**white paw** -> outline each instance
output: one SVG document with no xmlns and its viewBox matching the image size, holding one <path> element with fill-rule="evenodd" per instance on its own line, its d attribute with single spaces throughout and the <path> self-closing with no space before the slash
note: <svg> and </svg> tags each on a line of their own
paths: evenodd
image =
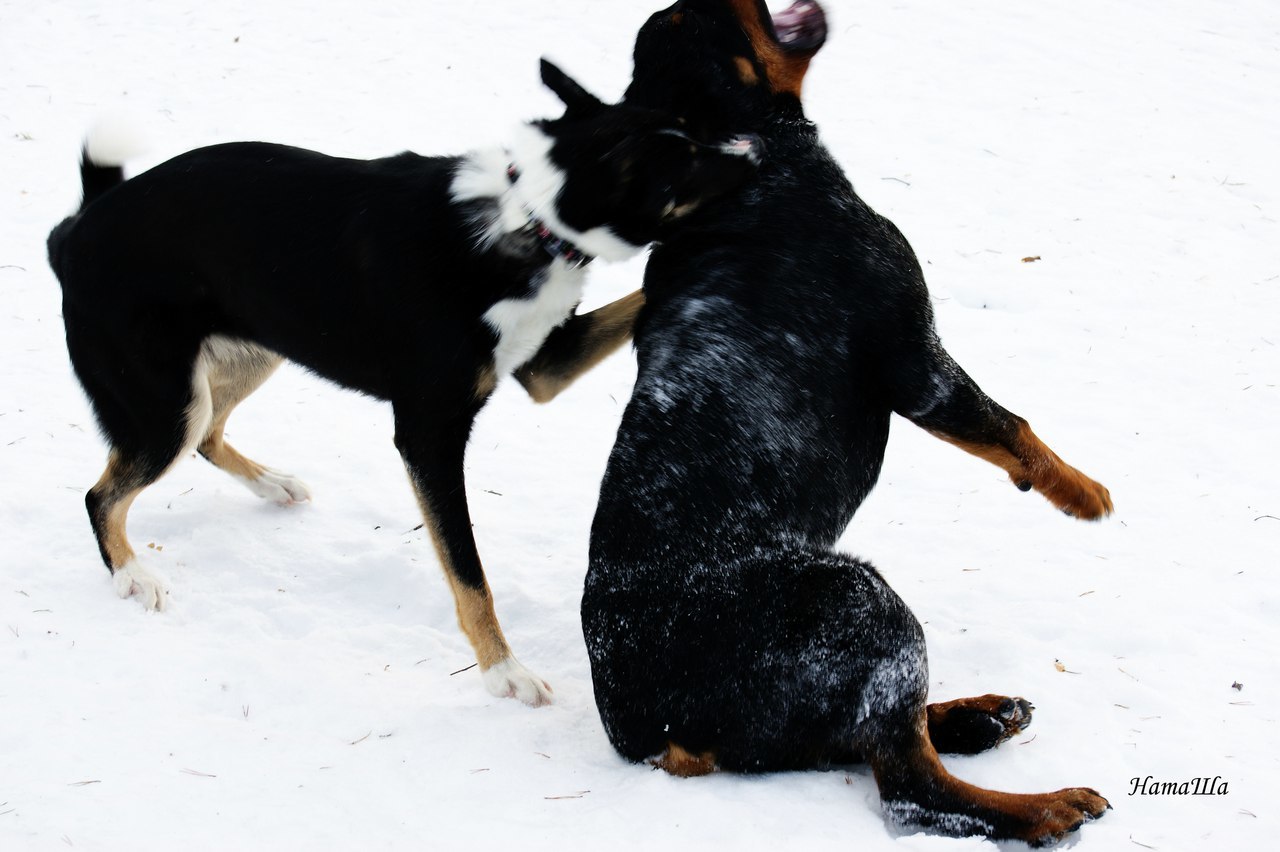
<svg viewBox="0 0 1280 852">
<path fill-rule="evenodd" d="M 553 703 L 552 690 L 547 683 L 530 672 L 513 657 L 508 657 L 482 672 L 484 684 L 490 693 L 499 697 L 513 697 L 533 707 L 548 705 Z"/>
<path fill-rule="evenodd" d="M 153 572 L 145 568 L 134 559 L 113 572 L 113 585 L 118 595 L 122 598 L 136 596 L 148 611 L 164 611 L 167 602 L 168 592 L 163 581 Z"/>
<path fill-rule="evenodd" d="M 262 475 L 255 479 L 244 479 L 249 489 L 259 496 L 284 506 L 308 501 L 312 498 L 308 487 L 300 480 L 292 476 L 269 469 L 265 469 Z"/>
</svg>

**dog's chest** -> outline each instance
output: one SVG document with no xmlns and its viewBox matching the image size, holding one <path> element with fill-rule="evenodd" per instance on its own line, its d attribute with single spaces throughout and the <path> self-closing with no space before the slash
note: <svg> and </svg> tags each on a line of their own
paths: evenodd
<svg viewBox="0 0 1280 852">
<path fill-rule="evenodd" d="M 494 368 L 498 376 L 506 375 L 532 357 L 552 330 L 564 323 L 581 299 L 585 277 L 585 269 L 571 269 L 563 260 L 557 258 L 533 284 L 537 291 L 532 296 L 518 299 L 504 299 L 494 304 L 484 315 L 483 319 L 499 337 L 494 352 Z"/>
</svg>

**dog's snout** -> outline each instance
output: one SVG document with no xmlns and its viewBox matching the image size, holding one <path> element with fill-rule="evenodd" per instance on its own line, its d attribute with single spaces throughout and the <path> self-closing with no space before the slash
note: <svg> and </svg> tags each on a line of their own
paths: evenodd
<svg viewBox="0 0 1280 852">
<path fill-rule="evenodd" d="M 763 157 L 765 148 L 763 140 L 755 134 L 743 134 L 732 138 L 721 146 L 721 150 L 727 153 L 747 157 L 754 163 L 758 163 Z"/>
</svg>

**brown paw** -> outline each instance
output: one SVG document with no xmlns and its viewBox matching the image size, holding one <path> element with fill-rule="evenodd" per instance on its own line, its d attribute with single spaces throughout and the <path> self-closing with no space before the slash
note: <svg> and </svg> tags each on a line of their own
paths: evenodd
<svg viewBox="0 0 1280 852">
<path fill-rule="evenodd" d="M 663 753 L 647 760 L 651 765 L 668 773 L 680 777 L 694 777 L 713 773 L 718 769 L 715 756 L 712 752 L 704 752 L 697 754 L 690 753 L 674 742 L 669 742 Z"/>
<path fill-rule="evenodd" d="M 1033 487 L 1058 508 L 1070 516 L 1084 520 L 1095 520 L 1112 513 L 1113 505 L 1108 489 L 1065 462 L 1034 433 L 1026 422 L 1021 421 L 1016 439 L 1010 446 L 1011 456 L 989 459 L 1004 466 L 1014 484 L 1023 492 Z"/>
<path fill-rule="evenodd" d="M 1056 464 L 1050 465 L 1031 480 L 1016 478 L 1014 483 L 1024 491 L 1028 483 L 1068 516 L 1083 520 L 1096 520 L 1111 514 L 1114 508 L 1108 489 L 1072 467 L 1056 459 Z"/>
<path fill-rule="evenodd" d="M 1043 812 L 1022 838 L 1033 847 L 1040 847 L 1054 844 L 1063 839 L 1066 835 L 1079 829 L 1084 823 L 1101 817 L 1112 806 L 1095 791 L 1087 788 L 1068 788 L 1037 797 L 1044 800 Z"/>
</svg>

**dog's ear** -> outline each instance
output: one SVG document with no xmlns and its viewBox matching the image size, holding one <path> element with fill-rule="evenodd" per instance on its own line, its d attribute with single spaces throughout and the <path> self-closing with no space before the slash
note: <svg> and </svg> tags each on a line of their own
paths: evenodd
<svg viewBox="0 0 1280 852">
<path fill-rule="evenodd" d="M 605 108 L 604 103 L 587 91 L 558 67 L 543 57 L 540 64 L 542 81 L 550 89 L 566 104 L 566 116 L 584 116 Z"/>
</svg>

